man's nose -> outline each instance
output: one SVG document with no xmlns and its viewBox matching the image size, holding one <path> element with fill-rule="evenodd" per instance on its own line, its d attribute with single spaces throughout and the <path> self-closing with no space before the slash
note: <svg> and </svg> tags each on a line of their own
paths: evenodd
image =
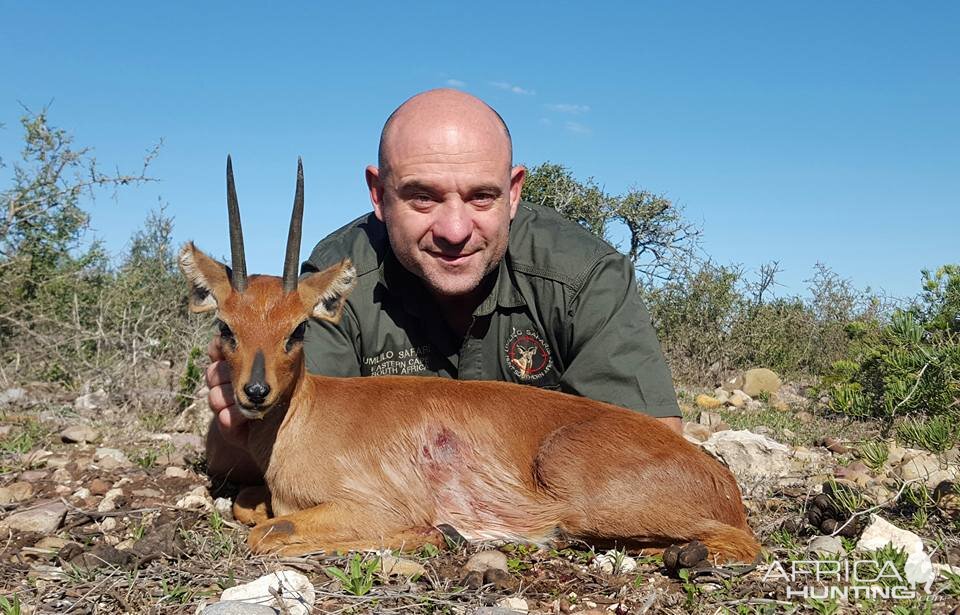
<svg viewBox="0 0 960 615">
<path fill-rule="evenodd" d="M 445 203 L 438 211 L 432 229 L 434 239 L 445 244 L 456 245 L 464 244 L 471 236 L 473 229 L 473 219 L 468 206 L 461 201 Z"/>
</svg>

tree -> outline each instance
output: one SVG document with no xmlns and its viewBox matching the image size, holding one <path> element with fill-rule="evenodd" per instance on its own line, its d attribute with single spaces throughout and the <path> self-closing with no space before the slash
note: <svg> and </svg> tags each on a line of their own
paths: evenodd
<svg viewBox="0 0 960 615">
<path fill-rule="evenodd" d="M 640 281 L 649 286 L 675 279 L 686 271 L 697 249 L 701 231 L 697 226 L 684 219 L 682 210 L 665 197 L 635 188 L 622 195 L 607 194 L 592 177 L 579 182 L 568 168 L 558 164 L 544 163 L 531 169 L 524 184 L 523 198 L 528 201 L 553 208 L 569 219 L 575 221 L 624 252 L 632 261 Z M 626 247 L 618 247 L 614 238 L 618 230 L 626 231 Z"/>
</svg>

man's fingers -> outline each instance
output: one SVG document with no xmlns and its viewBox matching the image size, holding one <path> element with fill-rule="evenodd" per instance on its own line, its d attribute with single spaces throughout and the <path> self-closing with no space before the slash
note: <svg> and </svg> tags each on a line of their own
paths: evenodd
<svg viewBox="0 0 960 615">
<path fill-rule="evenodd" d="M 236 406 L 231 406 L 217 413 L 217 420 L 220 430 L 220 432 L 224 439 L 234 446 L 244 447 L 246 443 L 246 435 L 249 428 L 248 423 L 248 419 L 241 414 Z"/>
<path fill-rule="evenodd" d="M 211 409 L 216 413 L 235 405 L 236 401 L 232 384 L 224 384 L 217 386 L 211 387 L 208 396 L 208 402 Z"/>
<path fill-rule="evenodd" d="M 220 344 L 220 335 L 214 335 L 210 342 L 209 341 L 207 352 L 211 362 L 221 361 L 225 358 L 222 352 Z"/>
<path fill-rule="evenodd" d="M 222 360 L 217 360 L 209 364 L 205 371 L 205 378 L 207 386 L 211 389 L 215 387 L 232 383 L 231 376 L 227 362 Z"/>
</svg>

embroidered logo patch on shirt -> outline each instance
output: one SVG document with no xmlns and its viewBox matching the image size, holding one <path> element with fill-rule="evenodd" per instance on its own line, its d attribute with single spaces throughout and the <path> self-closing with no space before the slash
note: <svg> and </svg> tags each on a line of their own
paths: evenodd
<svg viewBox="0 0 960 615">
<path fill-rule="evenodd" d="M 514 329 L 511 336 L 504 347 L 506 361 L 510 370 L 522 381 L 534 381 L 543 377 L 552 365 L 552 360 L 548 345 L 534 330 L 518 330 Z"/>
</svg>

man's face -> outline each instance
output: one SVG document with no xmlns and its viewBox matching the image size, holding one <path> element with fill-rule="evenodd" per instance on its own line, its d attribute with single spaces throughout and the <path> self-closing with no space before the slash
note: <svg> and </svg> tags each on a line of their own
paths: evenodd
<svg viewBox="0 0 960 615">
<path fill-rule="evenodd" d="M 393 251 L 401 264 L 424 281 L 431 292 L 438 297 L 451 298 L 467 295 L 476 290 L 485 276 L 496 268 L 507 250 L 510 224 L 517 210 L 525 171 L 521 166 L 510 168 L 509 151 L 507 147 L 484 147 L 482 140 L 448 130 L 438 139 L 422 139 L 401 143 L 392 148 L 388 169 L 367 168 L 367 178 L 377 217 L 385 223 Z"/>
</svg>

